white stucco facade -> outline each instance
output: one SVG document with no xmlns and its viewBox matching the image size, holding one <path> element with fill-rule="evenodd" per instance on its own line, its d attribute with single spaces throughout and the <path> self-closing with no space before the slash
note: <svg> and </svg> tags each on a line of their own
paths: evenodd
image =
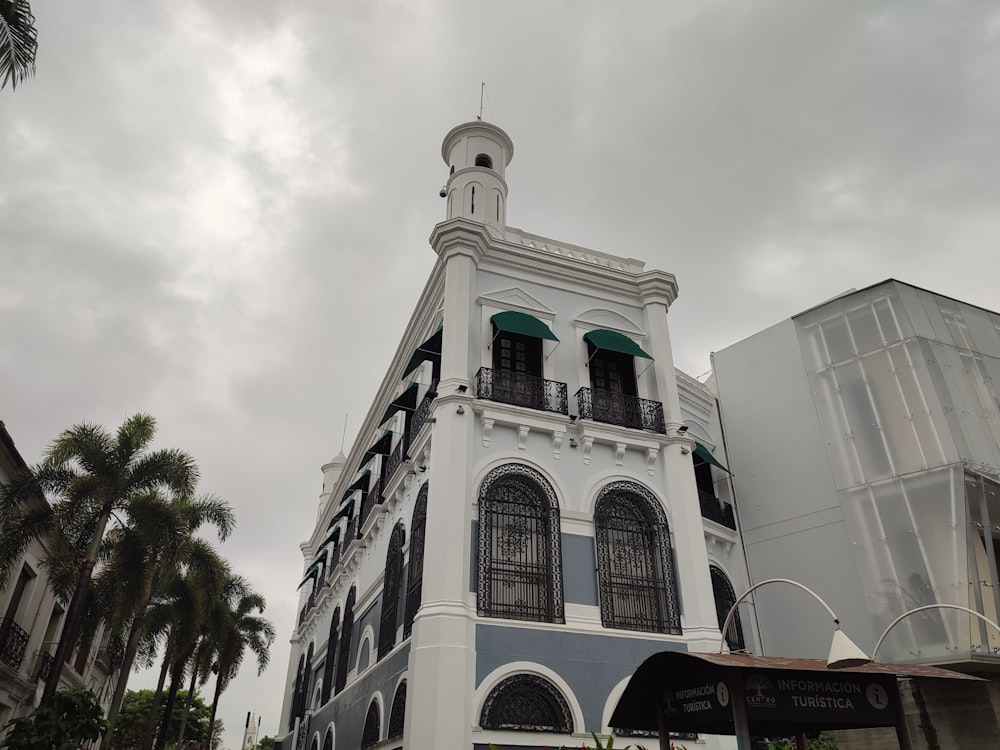
<svg viewBox="0 0 1000 750">
<path fill-rule="evenodd" d="M 514 145 L 503 130 L 480 121 L 457 126 L 446 137 L 441 151 L 448 166 L 445 220 L 434 228 L 429 241 L 438 259 L 360 433 L 356 450 L 325 465 L 323 493 L 316 529 L 302 547 L 305 574 L 282 711 L 280 746 L 324 750 L 364 747 L 455 748 L 577 745 L 592 732 L 608 733 L 611 712 L 628 676 L 646 656 L 661 650 L 715 650 L 721 637 L 713 582 L 743 590 L 747 577 L 733 517 L 727 473 L 700 458 L 725 459 L 714 396 L 699 382 L 674 370 L 667 313 L 678 292 L 675 278 L 637 261 L 557 242 L 506 226 L 506 170 Z M 548 706 L 527 724 L 511 719 L 517 699 Z M 638 526 L 608 509 L 620 507 L 644 514 Z M 754 641 L 753 623 L 743 622 L 743 637 Z"/>
</svg>

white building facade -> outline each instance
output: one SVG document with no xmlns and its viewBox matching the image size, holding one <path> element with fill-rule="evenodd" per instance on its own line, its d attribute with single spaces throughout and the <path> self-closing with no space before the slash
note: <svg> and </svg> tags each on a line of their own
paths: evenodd
<svg viewBox="0 0 1000 750">
<path fill-rule="evenodd" d="M 480 120 L 455 127 L 445 138 L 447 220 L 435 227 L 429 241 L 438 259 L 363 427 L 357 449 L 326 464 L 317 526 L 302 547 L 305 574 L 287 679 L 278 744 L 282 749 L 343 750 L 350 748 L 469 748 L 577 745 L 592 732 L 610 733 L 609 718 L 630 674 L 648 655 L 663 650 L 716 650 L 720 615 L 747 584 L 714 398 L 699 382 L 674 370 L 667 319 L 678 286 L 672 274 L 645 269 L 642 262 L 556 242 L 506 226 L 507 170 L 514 146 L 503 130 Z M 729 636 L 733 648 L 754 640 L 752 623 L 743 622 Z"/>
</svg>

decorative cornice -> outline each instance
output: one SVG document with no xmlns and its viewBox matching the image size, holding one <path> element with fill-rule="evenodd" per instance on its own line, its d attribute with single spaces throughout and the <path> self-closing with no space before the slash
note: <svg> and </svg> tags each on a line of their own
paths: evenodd
<svg viewBox="0 0 1000 750">
<path fill-rule="evenodd" d="M 428 241 L 443 262 L 457 255 L 465 255 L 471 258 L 477 265 L 488 250 L 493 238 L 485 225 L 460 218 L 455 218 L 436 224 Z"/>
<path fill-rule="evenodd" d="M 638 286 L 640 298 L 643 304 L 659 303 L 668 308 L 678 297 L 678 287 L 675 275 L 659 270 L 650 270 L 637 275 L 636 279 Z"/>
</svg>

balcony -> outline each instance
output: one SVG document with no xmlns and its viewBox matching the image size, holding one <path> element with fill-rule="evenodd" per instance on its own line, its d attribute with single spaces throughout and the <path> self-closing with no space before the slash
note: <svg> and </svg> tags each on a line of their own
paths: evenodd
<svg viewBox="0 0 1000 750">
<path fill-rule="evenodd" d="M 600 422 L 665 434 L 666 430 L 662 403 L 619 393 L 581 387 L 576 394 L 579 417 Z"/>
<path fill-rule="evenodd" d="M 407 449 L 409 445 L 409 434 L 404 432 L 396 446 L 388 458 L 385 465 L 385 470 L 383 474 L 384 479 L 389 479 L 393 476 L 395 472 L 407 457 Z M 382 502 L 380 497 L 377 502 Z M 381 484 L 385 484 L 384 480 Z"/>
<path fill-rule="evenodd" d="M 0 660 L 15 671 L 19 669 L 21 664 L 28 639 L 28 633 L 11 620 L 5 620 L 0 627 Z"/>
<path fill-rule="evenodd" d="M 567 384 L 548 380 L 513 371 L 493 369 L 484 367 L 477 372 L 477 394 L 479 398 L 544 411 L 568 415 Z"/>
<path fill-rule="evenodd" d="M 415 437 L 419 434 L 421 429 L 430 417 L 431 413 L 431 405 L 436 395 L 433 390 L 429 390 L 415 410 L 411 423 L 410 434 Z"/>
<path fill-rule="evenodd" d="M 733 506 L 729 503 L 725 503 L 712 495 L 701 490 L 698 491 L 702 517 L 715 522 L 732 530 L 736 531 L 736 525 Z"/>
</svg>

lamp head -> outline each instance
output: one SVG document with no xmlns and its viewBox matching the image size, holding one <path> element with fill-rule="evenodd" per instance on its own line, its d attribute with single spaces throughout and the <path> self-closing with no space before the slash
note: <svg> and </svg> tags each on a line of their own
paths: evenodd
<svg viewBox="0 0 1000 750">
<path fill-rule="evenodd" d="M 827 669 L 841 669 L 860 666 L 871 663 L 872 659 L 845 635 L 839 627 L 835 630 L 827 663 Z"/>
</svg>

